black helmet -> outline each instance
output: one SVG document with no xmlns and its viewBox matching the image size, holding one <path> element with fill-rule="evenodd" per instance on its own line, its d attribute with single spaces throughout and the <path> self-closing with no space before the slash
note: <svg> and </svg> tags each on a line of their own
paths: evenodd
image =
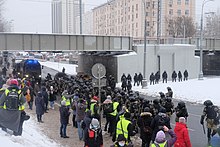
<svg viewBox="0 0 220 147">
<path fill-rule="evenodd" d="M 185 102 L 182 101 L 178 103 L 178 107 L 181 108 L 185 107 Z"/>
<path fill-rule="evenodd" d="M 145 107 L 144 110 L 144 112 L 150 112 L 150 108 L 149 107 Z"/>
<path fill-rule="evenodd" d="M 164 98 L 165 96 L 166 95 L 162 92 L 159 92 L 161 98 Z"/>
<path fill-rule="evenodd" d="M 166 113 L 166 108 L 162 107 L 159 109 L 159 112 L 164 113 Z"/>
<path fill-rule="evenodd" d="M 153 102 L 153 104 L 159 104 L 160 100 L 159 102 L 159 99 L 154 99 Z"/>
<path fill-rule="evenodd" d="M 166 100 L 168 101 L 166 102 L 172 102 L 172 100 L 169 96 Z"/>
<path fill-rule="evenodd" d="M 212 100 L 207 100 L 203 103 L 205 106 L 210 106 L 214 104 L 210 101 Z"/>
<path fill-rule="evenodd" d="M 149 104 L 151 102 L 147 99 L 144 99 L 143 102 L 145 104 Z"/>
<path fill-rule="evenodd" d="M 171 90 L 171 88 L 169 87 L 167 87 L 167 90 Z"/>
</svg>

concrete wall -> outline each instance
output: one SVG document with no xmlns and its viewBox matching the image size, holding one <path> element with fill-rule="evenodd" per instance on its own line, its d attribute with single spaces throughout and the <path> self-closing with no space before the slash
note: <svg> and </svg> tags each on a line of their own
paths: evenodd
<svg viewBox="0 0 220 147">
<path fill-rule="evenodd" d="M 176 72 L 180 71 L 183 73 L 185 69 L 187 69 L 189 73 L 189 78 L 197 78 L 199 73 L 199 57 L 195 57 L 194 54 L 195 46 L 187 45 L 162 45 L 158 46 L 152 45 L 147 45 L 146 64 L 146 79 L 148 80 L 151 73 L 152 72 L 156 73 L 160 68 L 161 75 L 164 70 L 166 70 L 167 71 L 169 80 L 171 79 L 171 75 L 174 69 Z M 123 73 L 128 74 L 129 72 L 133 78 L 134 74 L 134 73 L 139 72 L 143 73 L 143 68 L 144 50 L 144 46 L 142 45 L 138 45 L 136 51 L 138 52 L 132 54 L 124 55 L 117 56 L 118 66 L 118 75 L 117 79 L 120 80 L 120 78 Z M 159 58 L 160 56 L 160 60 L 159 62 Z"/>
</svg>

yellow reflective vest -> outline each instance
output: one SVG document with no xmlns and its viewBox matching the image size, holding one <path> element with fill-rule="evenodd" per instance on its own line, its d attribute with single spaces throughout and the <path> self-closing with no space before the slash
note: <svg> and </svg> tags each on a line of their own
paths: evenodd
<svg viewBox="0 0 220 147">
<path fill-rule="evenodd" d="M 127 141 L 128 139 L 128 126 L 131 122 L 130 121 L 125 119 L 126 118 L 122 118 L 119 122 L 118 120 L 116 131 L 116 137 L 117 139 L 119 134 L 123 134 Z"/>
<path fill-rule="evenodd" d="M 166 140 L 164 143 L 159 144 L 158 143 L 159 147 L 165 147 L 165 146 L 167 142 Z M 151 146 L 152 147 L 157 147 L 154 142 Z"/>
<path fill-rule="evenodd" d="M 19 105 L 18 111 L 19 110 L 21 111 L 25 109 L 24 105 Z M 5 89 L 5 95 L 7 96 L 10 91 L 11 90 Z M 4 103 L 3 108 L 3 109 L 7 109 L 6 104 L 7 103 Z M 20 98 L 21 90 L 18 90 L 19 100 Z"/>
<path fill-rule="evenodd" d="M 119 104 L 118 102 L 113 102 L 113 111 L 114 112 L 110 113 L 110 115 L 115 116 L 118 114 L 117 109 L 117 108 Z"/>
<path fill-rule="evenodd" d="M 94 106 L 97 104 L 94 102 L 90 104 L 90 107 L 91 115 L 95 114 Z"/>
<path fill-rule="evenodd" d="M 66 99 L 66 97 L 64 96 L 62 96 L 62 100 L 66 102 L 66 106 L 70 106 L 70 103 L 71 105 L 70 99 Z"/>
</svg>

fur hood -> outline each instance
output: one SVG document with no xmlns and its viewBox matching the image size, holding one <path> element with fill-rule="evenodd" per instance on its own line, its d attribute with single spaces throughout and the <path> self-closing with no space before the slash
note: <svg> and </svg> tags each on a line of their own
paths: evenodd
<svg viewBox="0 0 220 147">
<path fill-rule="evenodd" d="M 140 116 L 151 116 L 153 115 L 149 112 L 142 112 Z"/>
</svg>

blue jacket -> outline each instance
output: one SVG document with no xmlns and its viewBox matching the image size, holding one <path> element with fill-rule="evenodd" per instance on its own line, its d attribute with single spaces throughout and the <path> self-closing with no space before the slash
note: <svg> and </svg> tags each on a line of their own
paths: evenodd
<svg viewBox="0 0 220 147">
<path fill-rule="evenodd" d="M 218 133 L 217 133 L 212 137 L 210 142 L 212 147 L 220 147 L 220 137 Z"/>
</svg>

